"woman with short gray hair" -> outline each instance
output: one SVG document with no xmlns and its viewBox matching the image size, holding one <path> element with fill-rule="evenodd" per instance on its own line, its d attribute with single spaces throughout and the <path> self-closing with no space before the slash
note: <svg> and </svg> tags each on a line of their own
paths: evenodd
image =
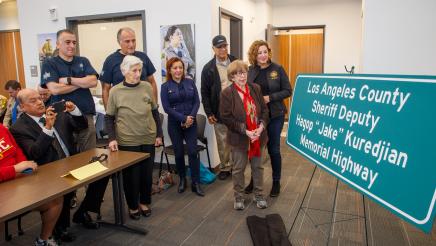
<svg viewBox="0 0 436 246">
<path fill-rule="evenodd" d="M 120 68 L 125 78 L 123 82 L 116 85 L 110 90 L 105 119 L 106 125 L 109 135 L 109 150 L 114 151 L 120 150 L 149 153 L 150 157 L 123 170 L 124 187 L 126 199 L 129 209 L 130 218 L 136 220 L 140 219 L 141 214 L 147 217 L 151 215 L 151 210 L 150 206 L 151 202 L 152 177 L 153 165 L 155 153 L 155 146 L 162 146 L 162 137 L 163 135 L 158 110 L 158 105 L 153 96 L 153 90 L 151 86 L 148 82 L 140 80 L 143 64 L 141 60 L 135 56 L 127 55 L 121 63 Z"/>
</svg>

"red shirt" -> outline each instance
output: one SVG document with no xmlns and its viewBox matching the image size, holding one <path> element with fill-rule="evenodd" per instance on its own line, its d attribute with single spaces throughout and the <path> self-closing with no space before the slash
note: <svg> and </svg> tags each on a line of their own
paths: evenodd
<svg viewBox="0 0 436 246">
<path fill-rule="evenodd" d="M 18 146 L 10 132 L 0 123 L 0 182 L 15 178 L 16 174 L 15 172 L 14 165 L 26 160 L 26 158 L 19 146 Z"/>
</svg>

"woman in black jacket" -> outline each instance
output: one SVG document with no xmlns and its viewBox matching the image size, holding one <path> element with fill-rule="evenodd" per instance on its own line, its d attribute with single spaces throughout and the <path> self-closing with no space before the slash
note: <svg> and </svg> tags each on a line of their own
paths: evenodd
<svg viewBox="0 0 436 246">
<path fill-rule="evenodd" d="M 268 139 L 269 139 L 267 145 L 271 161 L 272 170 L 273 184 L 270 194 L 271 197 L 275 197 L 279 195 L 280 191 L 281 166 L 280 137 L 284 123 L 284 119 L 286 108 L 283 102 L 284 99 L 290 97 L 292 90 L 289 79 L 282 66 L 271 61 L 272 53 L 268 43 L 262 40 L 257 40 L 251 44 L 248 54 L 250 65 L 248 73 L 248 82 L 260 85 L 264 100 L 268 107 L 270 120 L 267 127 Z M 251 193 L 252 189 L 252 181 L 245 189 L 246 193 Z"/>
</svg>

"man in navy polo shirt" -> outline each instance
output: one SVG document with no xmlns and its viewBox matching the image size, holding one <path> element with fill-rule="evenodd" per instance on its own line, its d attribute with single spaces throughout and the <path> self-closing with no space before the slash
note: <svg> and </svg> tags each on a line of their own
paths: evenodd
<svg viewBox="0 0 436 246">
<path fill-rule="evenodd" d="M 95 113 L 95 105 L 89 88 L 96 87 L 98 74 L 92 66 L 87 58 L 75 55 L 76 47 L 76 35 L 70 30 L 65 29 L 57 32 L 57 39 L 56 44 L 59 51 L 59 55 L 45 60 L 41 69 L 41 86 L 46 87 L 51 91 L 53 102 L 64 100 L 73 102 L 87 118 L 88 122 L 88 129 L 80 131 L 76 137 L 78 151 L 82 152 L 96 147 L 96 134 L 93 116 Z M 73 222 L 82 224 L 88 228 L 98 228 L 100 225 L 93 221 L 87 211 L 99 213 L 101 204 L 108 180 L 108 178 L 104 178 L 89 185 L 84 199 L 81 205 L 73 217 Z M 70 203 L 69 199 L 64 199 L 64 209 L 69 209 Z"/>
<path fill-rule="evenodd" d="M 141 59 L 143 63 L 143 67 L 141 77 L 141 81 L 148 81 L 152 86 L 155 99 L 157 102 L 157 88 L 155 79 L 153 75 L 156 70 L 149 58 L 144 52 L 136 51 L 136 40 L 135 33 L 133 29 L 126 27 L 124 27 L 118 30 L 117 39 L 121 49 L 117 50 L 106 58 L 100 76 L 100 80 L 102 83 L 102 94 L 104 106 L 106 107 L 111 87 L 123 81 L 124 77 L 120 69 L 120 65 L 126 55 L 132 55 L 137 57 Z"/>
<path fill-rule="evenodd" d="M 76 39 L 75 34 L 68 30 L 62 30 L 57 33 L 57 46 L 59 50 L 59 56 L 48 59 L 43 63 L 41 71 L 41 85 L 48 88 L 52 94 L 52 101 L 55 102 L 63 100 L 67 101 L 71 101 L 77 105 L 83 114 L 87 115 L 89 126 L 88 130 L 79 133 L 78 140 L 79 145 L 78 147 L 80 152 L 93 148 L 95 148 L 96 142 L 95 128 L 93 122 L 93 115 L 95 115 L 95 105 L 89 88 L 96 87 L 98 74 L 92 66 L 86 57 L 75 56 L 76 44 Z"/>
</svg>

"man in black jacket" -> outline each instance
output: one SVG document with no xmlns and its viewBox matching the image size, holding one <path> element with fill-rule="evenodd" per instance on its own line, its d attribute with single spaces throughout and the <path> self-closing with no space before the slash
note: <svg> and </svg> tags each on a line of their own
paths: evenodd
<svg viewBox="0 0 436 246">
<path fill-rule="evenodd" d="M 46 108 L 38 92 L 32 89 L 23 89 L 18 94 L 17 98 L 23 113 L 21 117 L 17 120 L 10 130 L 17 143 L 23 150 L 27 158 L 35 161 L 39 165 L 41 165 L 67 157 L 76 153 L 73 137 L 73 132 L 87 128 L 87 120 L 75 104 L 69 101 L 65 102 L 65 112 L 55 112 L 53 107 Z M 61 214 L 56 224 L 54 234 L 57 239 L 64 241 L 73 241 L 75 237 L 66 231 L 70 224 L 70 201 L 73 194 L 70 193 L 64 196 L 64 202 Z"/>
<path fill-rule="evenodd" d="M 231 172 L 230 155 L 230 147 L 226 143 L 227 127 L 221 123 L 219 115 L 219 100 L 221 91 L 231 84 L 227 76 L 227 68 L 230 63 L 236 59 L 236 58 L 228 54 L 228 44 L 226 39 L 223 35 L 218 35 L 213 38 L 212 42 L 215 55 L 203 68 L 201 76 L 201 93 L 203 106 L 208 118 L 209 123 L 214 126 L 220 160 L 220 174 L 218 175 L 219 179 L 223 180 L 230 176 Z"/>
</svg>

